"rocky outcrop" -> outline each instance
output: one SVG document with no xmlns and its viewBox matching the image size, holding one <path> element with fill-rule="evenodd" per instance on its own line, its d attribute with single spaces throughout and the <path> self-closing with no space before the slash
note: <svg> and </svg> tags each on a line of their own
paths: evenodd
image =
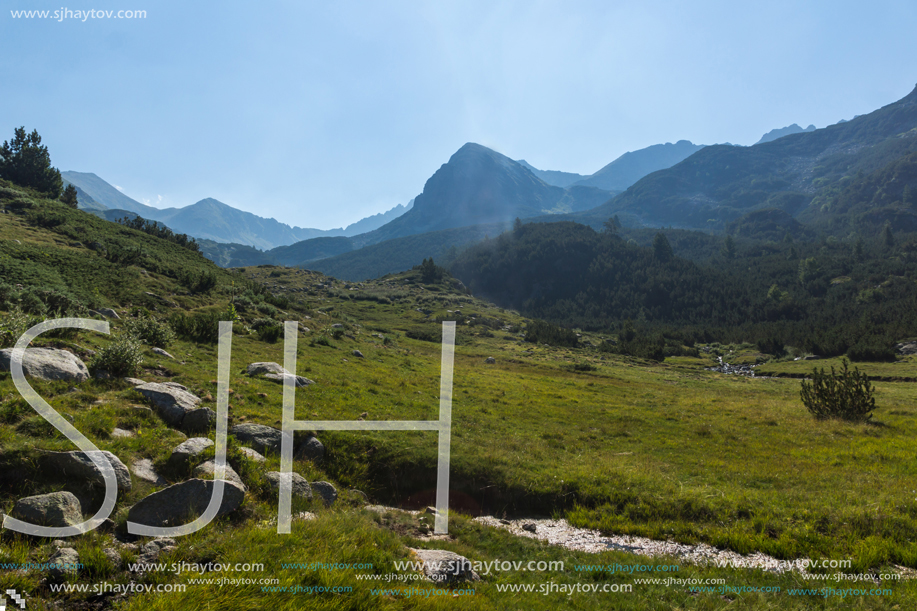
<svg viewBox="0 0 917 611">
<path fill-rule="evenodd" d="M 27 376 L 49 381 L 60 380 L 66 380 L 76 382 L 82 382 L 89 379 L 89 372 L 84 362 L 70 352 L 64 350 L 45 348 L 29 348 L 25 350 L 23 361 L 23 371 Z M 12 349 L 2 349 L 0 353 L 0 370 L 10 372 Z"/>
<path fill-rule="evenodd" d="M 281 448 L 282 432 L 275 428 L 263 425 L 251 423 L 246 423 L 233 426 L 230 431 L 240 442 L 250 444 L 260 453 L 272 452 L 279 453 Z"/>
</svg>

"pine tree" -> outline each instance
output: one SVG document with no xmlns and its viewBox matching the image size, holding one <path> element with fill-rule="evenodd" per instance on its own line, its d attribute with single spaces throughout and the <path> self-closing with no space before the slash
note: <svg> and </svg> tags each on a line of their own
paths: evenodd
<svg viewBox="0 0 917 611">
<path fill-rule="evenodd" d="M 734 259 L 736 255 L 736 249 L 734 240 L 731 235 L 727 235 L 721 252 L 724 257 L 730 260 Z"/>
<path fill-rule="evenodd" d="M 27 135 L 24 127 L 14 129 L 14 138 L 10 141 L 5 141 L 0 149 L 0 177 L 21 186 L 29 187 L 46 194 L 53 199 L 60 198 L 62 187 L 62 181 L 60 173 L 56 168 L 51 167 L 50 156 L 46 146 L 41 146 L 41 138 L 36 130 Z"/>
<path fill-rule="evenodd" d="M 60 198 L 61 202 L 73 208 L 78 208 L 78 201 L 77 190 L 73 184 L 68 184 Z"/>
<path fill-rule="evenodd" d="M 674 256 L 673 250 L 667 238 L 663 233 L 660 232 L 655 235 L 653 243 L 654 255 L 657 260 L 664 261 L 670 261 Z"/>
</svg>

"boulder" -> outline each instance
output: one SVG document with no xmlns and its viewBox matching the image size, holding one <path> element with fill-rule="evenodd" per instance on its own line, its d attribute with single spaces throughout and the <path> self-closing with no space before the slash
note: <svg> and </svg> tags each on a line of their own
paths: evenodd
<svg viewBox="0 0 917 611">
<path fill-rule="evenodd" d="M 313 482 L 311 485 L 313 492 L 322 499 L 326 507 L 330 507 L 335 501 L 337 499 L 338 493 L 335 487 L 330 482 L 319 481 L 321 482 Z"/>
<path fill-rule="evenodd" d="M 160 383 L 151 382 L 135 388 L 153 404 L 164 421 L 171 426 L 179 426 L 187 412 L 195 410 L 202 399 L 187 391 Z"/>
<path fill-rule="evenodd" d="M 99 308 L 97 311 L 103 316 L 107 318 L 118 319 L 119 321 L 120 317 L 116 311 L 110 308 Z"/>
<path fill-rule="evenodd" d="M 214 460 L 209 460 L 194 468 L 194 476 L 201 479 L 214 479 L 214 475 L 216 467 Z M 227 463 L 225 467 L 224 476 L 222 479 L 233 483 L 240 487 L 243 491 L 247 491 L 247 488 L 236 471 Z"/>
<path fill-rule="evenodd" d="M 49 576 L 52 580 L 57 581 L 65 579 L 67 576 L 77 574 L 79 563 L 79 555 L 77 551 L 70 547 L 61 547 L 49 559 L 48 564 L 51 565 L 48 569 Z"/>
<path fill-rule="evenodd" d="M 152 461 L 149 459 L 141 459 L 136 461 L 132 464 L 131 469 L 136 477 L 142 480 L 152 483 L 157 486 L 162 486 L 167 484 L 166 480 L 156 473 Z"/>
<path fill-rule="evenodd" d="M 233 426 L 230 431 L 240 442 L 251 444 L 258 452 L 265 453 L 269 451 L 279 453 L 281 448 L 282 432 L 275 428 L 263 425 L 251 423 L 246 423 Z"/>
<path fill-rule="evenodd" d="M 266 461 L 266 458 L 261 454 L 254 450 L 250 448 L 245 447 L 241 447 L 240 452 L 249 459 L 255 462 L 262 463 Z"/>
<path fill-rule="evenodd" d="M 64 491 L 22 498 L 17 501 L 10 515 L 22 521 L 37 525 L 51 527 L 64 527 L 77 525 L 83 521 L 81 505 L 76 496 L 70 492 Z"/>
<path fill-rule="evenodd" d="M 309 500 L 313 498 L 312 490 L 307 480 L 297 473 L 292 472 L 292 492 L 293 496 Z M 279 492 L 281 473 L 274 471 L 265 473 L 265 477 L 268 481 L 272 489 Z"/>
<path fill-rule="evenodd" d="M 314 461 L 318 461 L 322 459 L 326 450 L 323 445 L 317 437 L 311 436 L 299 445 L 296 450 L 295 454 L 297 459 L 309 459 Z"/>
<path fill-rule="evenodd" d="M 174 357 L 166 351 L 164 349 L 156 347 L 152 347 L 151 351 L 156 354 L 162 356 L 172 359 L 174 359 Z"/>
<path fill-rule="evenodd" d="M 49 452 L 43 452 L 42 459 L 46 469 L 66 476 L 85 480 L 94 486 L 105 487 L 104 478 L 101 471 L 87 454 L 81 451 L 59 452 Z M 132 488 L 130 472 L 121 460 L 111 452 L 103 451 L 102 453 L 114 469 L 119 492 L 129 492 Z"/>
<path fill-rule="evenodd" d="M 201 454 L 208 448 L 214 445 L 213 441 L 207 438 L 196 437 L 198 438 L 191 438 L 183 442 L 174 449 L 168 461 L 168 468 L 174 470 L 180 470 L 184 468 L 197 456 Z"/>
<path fill-rule="evenodd" d="M 359 350 L 354 349 L 352 352 L 352 355 L 358 358 L 365 358 L 362 352 Z"/>
<path fill-rule="evenodd" d="M 89 371 L 83 361 L 68 351 L 48 348 L 29 348 L 24 352 L 23 365 L 23 371 L 28 376 L 44 380 L 66 380 L 78 382 L 82 382 L 89 379 Z M 0 350 L 0 371 L 11 371 L 11 362 L 12 348 Z"/>
<path fill-rule="evenodd" d="M 168 387 L 188 391 L 188 387 L 179 383 L 170 381 L 168 382 L 162 382 L 161 384 Z"/>
<path fill-rule="evenodd" d="M 472 563 L 466 558 L 453 552 L 444 550 L 429 550 L 409 548 L 413 555 L 423 562 L 423 572 L 427 579 L 437 583 L 453 583 L 469 581 L 480 581 L 480 577 L 472 568 Z"/>
<path fill-rule="evenodd" d="M 144 380 L 136 378 L 130 377 L 124 377 L 124 381 L 132 386 L 141 386 L 147 383 Z"/>
<path fill-rule="evenodd" d="M 119 428 L 115 427 L 111 433 L 112 437 L 119 438 L 131 438 L 135 436 L 133 432 L 129 430 Z"/>
<path fill-rule="evenodd" d="M 286 373 L 286 371 L 280 364 L 273 362 L 259 362 L 248 365 L 245 373 L 250 376 L 254 376 L 267 373 L 280 374 Z"/>
<path fill-rule="evenodd" d="M 204 433 L 210 430 L 215 426 L 217 413 L 207 407 L 193 410 L 187 412 L 181 424 L 181 428 L 186 432 L 191 433 Z"/>
<path fill-rule="evenodd" d="M 485 361 L 486 364 L 495 364 L 495 362 L 496 362 L 494 357 L 488 357 Z"/>
<path fill-rule="evenodd" d="M 263 378 L 280 383 L 284 383 L 285 377 L 291 374 L 277 374 L 269 373 L 263 375 Z M 302 376 L 294 376 L 296 388 L 303 387 L 313 384 L 315 382 Z"/>
<path fill-rule="evenodd" d="M 167 487 L 146 497 L 129 509 L 128 521 L 156 527 L 175 526 L 187 523 L 204 512 L 209 504 L 215 485 L 213 480 L 192 479 Z M 237 509 L 244 501 L 245 492 L 240 486 L 228 481 L 224 481 L 222 502 L 217 515 L 225 515 Z"/>
</svg>

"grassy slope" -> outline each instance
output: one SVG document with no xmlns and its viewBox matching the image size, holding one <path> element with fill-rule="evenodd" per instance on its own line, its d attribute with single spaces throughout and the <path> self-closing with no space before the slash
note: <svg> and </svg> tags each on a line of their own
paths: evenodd
<svg viewBox="0 0 917 611">
<path fill-rule="evenodd" d="M 99 300 L 122 309 L 147 290 L 166 295 L 187 309 L 227 304 L 230 282 L 255 281 L 303 301 L 303 306 L 278 314 L 311 329 L 299 341 L 298 372 L 317 383 L 297 393 L 297 418 L 354 419 L 366 410 L 370 419 L 424 419 L 437 417 L 439 345 L 407 337 L 437 336 L 440 318 L 454 318 L 447 310 L 461 309 L 456 355 L 451 474 L 453 507 L 463 512 L 517 515 L 564 515 L 579 525 L 683 541 L 704 541 L 746 552 L 762 550 L 780 557 L 853 558 L 855 571 L 898 564 L 917 567 L 917 548 L 911 540 L 917 514 L 917 471 L 910 449 L 915 432 L 914 384 L 877 383 L 880 427 L 813 421 L 798 400 L 798 382 L 791 380 L 746 380 L 703 371 L 709 360 L 680 358 L 654 365 L 593 352 L 520 343 L 521 317 L 442 286 L 422 287 L 413 272 L 362 284 L 341 283 L 303 270 L 248 268 L 237 274 L 219 272 L 219 286 L 209 294 L 193 295 L 167 274 L 133 275 L 127 286 L 103 282 Z M 500 583 L 633 583 L 634 577 L 598 571 L 576 572 L 572 564 L 649 563 L 616 551 L 597 556 L 568 552 L 479 527 L 458 514 L 452 517 L 449 542 L 422 542 L 417 522 L 393 522 L 343 504 L 312 522 L 296 522 L 292 536 L 277 536 L 269 523 L 277 501 L 264 487 L 261 473 L 279 465 L 275 456 L 262 468 L 231 452 L 231 459 L 252 490 L 242 510 L 188 538 L 164 561 L 265 562 L 266 572 L 242 577 L 278 577 L 283 585 L 342 585 L 355 588 L 350 594 L 268 594 L 258 586 L 192 586 L 183 594 L 135 596 L 123 608 L 399 608 L 594 608 L 610 604 L 622 609 L 805 608 L 909 608 L 917 598 L 909 583 L 893 584 L 893 597 L 802 597 L 787 595 L 786 588 L 812 586 L 795 575 L 780 577 L 759 572 L 683 567 L 678 578 L 724 578 L 729 586 L 781 586 L 783 593 L 691 594 L 682 586 L 636 585 L 633 594 L 509 594 L 496 591 Z M 311 481 L 324 479 L 366 491 L 375 502 L 428 504 L 435 481 L 435 438 L 428 433 L 327 433 L 320 435 L 329 452 L 321 465 L 297 461 L 295 469 Z M 315 572 L 280 568 L 280 562 L 372 562 L 376 573 L 393 572 L 392 561 L 406 557 L 405 545 L 450 548 L 476 560 L 564 559 L 567 571 L 549 574 L 510 572 L 489 576 L 469 598 L 375 596 L 353 570 Z M 143 400 L 124 382 L 92 380 L 71 394 L 66 383 L 35 383 L 36 390 L 103 449 L 114 451 L 126 463 L 145 456 L 161 466 L 182 436 L 156 419 L 129 409 Z M 19 399 L 8 374 L 0 374 L 0 508 L 8 512 L 16 498 L 54 488 L 34 468 L 38 449 L 72 449 Z M 233 342 L 231 424 L 247 421 L 279 425 L 281 387 L 238 373 L 249 361 L 282 360 L 283 343 L 265 344 L 239 324 Z M 202 397 L 213 391 L 216 374 L 215 347 L 179 341 L 169 347 L 175 362 L 146 351 L 143 378 L 177 380 Z M 53 231 L 28 226 L 23 215 L 0 215 L 0 248 L 32 247 L 49 251 L 47 264 L 38 258 L 30 269 L 46 274 L 59 265 L 56 252 L 72 248 Z M 95 532 L 76 544 L 88 566 L 75 583 L 128 580 L 98 555 L 108 536 Z M 52 546 L 5 533 L 0 540 L 0 562 L 45 561 Z M 30 592 L 36 609 L 52 598 L 39 573 L 1 572 L 0 585 Z M 96 350 L 111 340 L 83 331 L 74 338 L 35 342 Z M 122 523 L 126 508 L 153 490 L 135 477 L 135 489 L 121 499 L 114 518 Z M 184 583 L 198 575 L 149 574 L 140 583 Z M 114 240 L 120 230 L 88 215 L 95 236 Z M 166 269 L 173 248 L 154 242 L 147 247 Z M 86 270 L 101 264 L 95 251 L 72 249 Z M 134 439 L 112 438 L 115 426 L 135 431 Z M 66 595 L 66 608 L 74 608 L 85 595 Z M 596 370 L 574 373 L 571 365 L 589 362 Z M 874 587 L 861 584 L 831 583 L 833 587 Z M 335 322 L 345 325 L 340 337 L 333 337 Z M 596 345 L 601 338 L 584 333 L 584 339 Z M 74 293 L 83 285 L 71 278 Z"/>
</svg>

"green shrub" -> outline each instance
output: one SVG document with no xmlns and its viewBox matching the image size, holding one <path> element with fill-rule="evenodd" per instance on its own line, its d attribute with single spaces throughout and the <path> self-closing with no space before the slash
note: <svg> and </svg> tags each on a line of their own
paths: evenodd
<svg viewBox="0 0 917 611">
<path fill-rule="evenodd" d="M 832 365 L 830 374 L 826 374 L 824 369 L 813 368 L 811 383 L 803 379 L 801 387 L 801 399 L 810 412 L 818 419 L 835 418 L 858 422 L 868 421 L 872 417 L 871 413 L 875 408 L 874 390 L 866 374 L 861 374 L 856 367 L 852 372 L 848 368 L 848 362 L 846 358 L 842 360 L 842 370 L 836 373 Z"/>
<path fill-rule="evenodd" d="M 88 368 L 94 373 L 98 371 L 105 371 L 114 377 L 132 376 L 138 374 L 143 360 L 142 351 L 142 346 L 139 340 L 129 335 L 123 335 L 111 344 L 99 350 L 88 364 Z"/>
<path fill-rule="evenodd" d="M 577 334 L 573 331 L 541 320 L 534 320 L 526 326 L 525 341 L 533 343 L 544 343 L 555 346 L 561 346 L 576 347 L 578 342 Z"/>
<path fill-rule="evenodd" d="M 217 343 L 219 338 L 219 323 L 222 316 L 216 312 L 199 313 L 189 316 L 179 312 L 169 319 L 169 324 L 178 336 L 184 339 L 200 343 Z"/>
<path fill-rule="evenodd" d="M 147 345 L 163 348 L 167 347 L 175 338 L 175 333 L 170 326 L 166 323 L 153 318 L 141 317 L 134 319 L 128 319 L 124 325 L 124 331 Z"/>
<path fill-rule="evenodd" d="M 257 311 L 267 316 L 272 318 L 276 316 L 278 312 L 276 307 L 268 303 L 259 303 L 256 307 Z"/>
<path fill-rule="evenodd" d="M 283 334 L 284 328 L 279 325 L 268 325 L 266 326 L 262 326 L 258 331 L 259 340 L 269 343 L 275 343 Z"/>
<path fill-rule="evenodd" d="M 897 360 L 894 349 L 890 342 L 884 341 L 884 338 L 864 338 L 848 349 L 847 355 L 852 361 L 859 362 L 891 362 Z"/>
<path fill-rule="evenodd" d="M 17 305 L 12 308 L 10 312 L 0 317 L 0 347 L 12 347 L 23 333 L 29 328 L 38 322 L 38 319 L 34 319 L 26 313 Z"/>
</svg>

